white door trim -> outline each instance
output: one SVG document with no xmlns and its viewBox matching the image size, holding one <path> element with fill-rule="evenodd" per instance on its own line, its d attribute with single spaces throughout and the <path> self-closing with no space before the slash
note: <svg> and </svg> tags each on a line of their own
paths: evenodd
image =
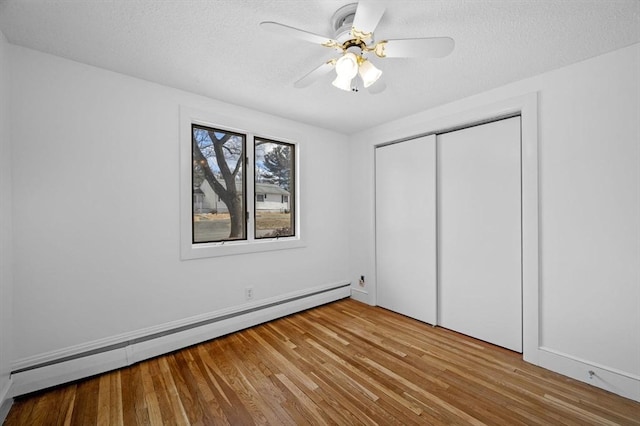
<svg viewBox="0 0 640 426">
<path fill-rule="evenodd" d="M 425 123 L 425 129 L 421 134 L 402 139 L 405 140 L 448 131 L 515 115 L 521 115 L 521 123 L 522 199 L 522 281 L 523 303 L 523 360 L 539 365 L 540 350 L 539 327 L 539 231 L 538 160 L 538 93 L 534 92 L 444 117 L 437 118 Z M 401 141 L 398 140 L 375 145 L 374 149 L 378 146 Z"/>
</svg>

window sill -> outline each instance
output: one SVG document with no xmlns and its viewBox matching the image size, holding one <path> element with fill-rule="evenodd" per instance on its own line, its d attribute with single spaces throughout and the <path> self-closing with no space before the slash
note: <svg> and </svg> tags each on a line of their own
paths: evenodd
<svg viewBox="0 0 640 426">
<path fill-rule="evenodd" d="M 270 239 L 247 241 L 234 241 L 221 243 L 195 244 L 184 245 L 181 249 L 181 260 L 187 260 L 226 256 L 246 254 L 270 251 L 304 248 L 306 246 L 300 238 L 274 238 Z"/>
</svg>

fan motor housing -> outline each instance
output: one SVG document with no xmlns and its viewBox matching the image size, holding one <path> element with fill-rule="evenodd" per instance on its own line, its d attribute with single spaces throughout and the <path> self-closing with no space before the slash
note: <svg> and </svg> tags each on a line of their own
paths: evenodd
<svg viewBox="0 0 640 426">
<path fill-rule="evenodd" d="M 352 38 L 351 31 L 358 4 L 356 3 L 352 3 L 341 7 L 334 13 L 331 19 L 332 28 L 334 29 L 334 39 L 340 43 L 343 43 Z"/>
</svg>

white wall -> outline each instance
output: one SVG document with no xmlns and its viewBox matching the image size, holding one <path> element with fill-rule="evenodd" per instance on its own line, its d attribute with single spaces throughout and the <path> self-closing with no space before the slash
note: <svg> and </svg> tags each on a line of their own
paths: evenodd
<svg viewBox="0 0 640 426">
<path fill-rule="evenodd" d="M 73 346 L 244 304 L 244 286 L 254 286 L 254 301 L 343 281 L 348 277 L 347 225 L 343 210 L 332 208 L 320 201 L 331 197 L 337 206 L 347 204 L 347 136 L 186 93 L 12 45 L 11 54 L 13 73 L 11 110 L 13 153 L 15 292 L 14 296 L 15 362 Z M 255 126 L 272 135 L 300 142 L 301 218 L 306 248 L 196 260 L 180 261 L 179 227 L 179 105 L 213 112 Z"/>
<path fill-rule="evenodd" d="M 11 152 L 9 133 L 9 69 L 8 65 L 9 59 L 9 46 L 2 32 L 0 32 L 0 423 L 2 422 L 4 411 L 8 410 L 9 402 L 6 398 L 10 382 L 10 366 L 12 354 L 12 256 L 12 237 Z"/>
<path fill-rule="evenodd" d="M 626 48 L 389 123 L 353 136 L 350 146 L 350 206 L 351 280 L 354 284 L 362 273 L 368 277 L 364 293 L 355 293 L 360 300 L 375 304 L 373 151 L 376 144 L 437 130 L 437 123 L 446 122 L 447 118 L 528 93 L 538 92 L 540 294 L 539 311 L 540 324 L 539 341 L 541 365 L 636 399 L 640 398 L 640 240 L 640 76 L 640 44 Z M 599 375 L 592 379 L 587 378 L 586 369 L 593 369 Z"/>
</svg>

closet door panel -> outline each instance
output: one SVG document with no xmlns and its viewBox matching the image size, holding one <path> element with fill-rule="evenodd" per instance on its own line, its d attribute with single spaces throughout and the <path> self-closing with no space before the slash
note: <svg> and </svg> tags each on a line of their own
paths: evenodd
<svg viewBox="0 0 640 426">
<path fill-rule="evenodd" d="M 521 225 L 520 117 L 515 117 L 439 135 L 437 140 L 438 158 L 438 231 L 439 325 L 519 352 L 522 348 Z"/>
<path fill-rule="evenodd" d="M 436 245 L 435 170 L 435 135 L 376 148 L 376 292 L 377 305 L 431 324 L 435 324 L 437 300 L 436 293 Z"/>
</svg>

